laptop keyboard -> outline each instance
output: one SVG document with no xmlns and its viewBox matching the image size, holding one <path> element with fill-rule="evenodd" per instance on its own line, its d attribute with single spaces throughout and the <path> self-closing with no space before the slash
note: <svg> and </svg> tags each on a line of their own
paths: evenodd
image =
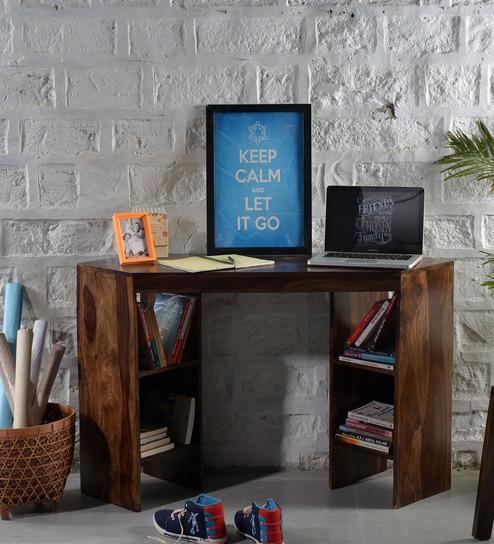
<svg viewBox="0 0 494 544">
<path fill-rule="evenodd" d="M 413 255 L 384 254 L 374 253 L 358 253 L 326 252 L 325 257 L 340 258 L 361 259 L 392 260 L 409 260 Z"/>
</svg>

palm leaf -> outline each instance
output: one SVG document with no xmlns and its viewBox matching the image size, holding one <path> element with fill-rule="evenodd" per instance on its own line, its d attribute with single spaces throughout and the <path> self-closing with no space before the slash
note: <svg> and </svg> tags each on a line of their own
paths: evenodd
<svg viewBox="0 0 494 544">
<path fill-rule="evenodd" d="M 448 132 L 446 137 L 449 146 L 454 152 L 443 157 L 435 163 L 447 166 L 441 171 L 446 174 L 445 180 L 458 178 L 468 176 L 473 176 L 477 181 L 489 180 L 492 182 L 491 189 L 494 193 L 494 137 L 483 121 L 477 119 L 476 124 L 480 135 L 468 135 L 460 131 L 456 131 Z"/>
</svg>

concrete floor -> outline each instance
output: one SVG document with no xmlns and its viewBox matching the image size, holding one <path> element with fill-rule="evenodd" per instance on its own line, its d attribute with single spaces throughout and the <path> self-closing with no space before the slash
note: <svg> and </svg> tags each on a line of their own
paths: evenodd
<svg viewBox="0 0 494 544">
<path fill-rule="evenodd" d="M 252 499 L 260 501 L 273 496 L 284 508 L 284 536 L 286 544 L 348 544 L 353 543 L 380 544 L 458 544 L 476 541 L 470 537 L 473 517 L 478 472 L 454 472 L 452 490 L 399 510 L 391 509 L 392 478 L 391 470 L 352 486 L 330 492 L 327 483 L 327 474 L 322 472 L 299 472 L 281 473 L 265 476 L 245 475 L 245 481 L 235 483 L 230 476 L 216 476 L 209 479 L 209 493 L 224 499 L 227 525 L 232 543 L 245 541 L 233 533 L 231 525 L 234 512 L 250 503 Z M 0 544 L 152 544 L 147 535 L 157 536 L 151 521 L 153 511 L 162 505 L 177 507 L 191 494 L 190 490 L 145 477 L 143 483 L 143 512 L 135 513 L 80 495 L 78 475 L 71 475 L 58 513 L 36 512 L 31 506 L 18 510 L 11 522 L 0 522 Z"/>
</svg>

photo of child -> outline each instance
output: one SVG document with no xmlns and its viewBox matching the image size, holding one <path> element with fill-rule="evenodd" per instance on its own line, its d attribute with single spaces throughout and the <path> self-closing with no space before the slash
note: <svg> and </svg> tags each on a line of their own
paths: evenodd
<svg viewBox="0 0 494 544">
<path fill-rule="evenodd" d="M 147 257 L 149 254 L 146 244 L 145 229 L 144 230 L 143 220 L 139 218 L 133 218 L 131 219 L 125 219 L 121 220 L 121 227 L 125 256 L 126 258 L 139 257 L 143 256 Z"/>
</svg>

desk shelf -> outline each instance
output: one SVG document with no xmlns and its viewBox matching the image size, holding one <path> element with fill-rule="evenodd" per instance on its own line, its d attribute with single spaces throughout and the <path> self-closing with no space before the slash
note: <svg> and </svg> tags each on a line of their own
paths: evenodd
<svg viewBox="0 0 494 544">
<path fill-rule="evenodd" d="M 117 258 L 78 264 L 78 287 L 77 324 L 79 371 L 81 465 L 81 486 L 83 493 L 136 511 L 141 509 L 141 469 L 148 474 L 201 490 L 203 478 L 202 427 L 201 294 L 206 293 L 316 293 L 331 292 L 330 344 L 329 419 L 330 486 L 333 490 L 386 470 L 389 456 L 363 448 L 337 444 L 334 435 L 349 411 L 373 399 L 395 405 L 393 455 L 393 507 L 401 507 L 450 488 L 451 468 L 452 358 L 453 334 L 453 265 L 452 261 L 424 258 L 413 270 L 353 269 L 307 266 L 305 257 L 275 257 L 275 266 L 191 274 L 152 264 L 119 266 Z M 198 297 L 198 306 L 189 339 L 193 348 L 185 363 L 157 370 L 140 370 L 138 364 L 138 326 L 135 299 L 138 292 L 164 292 L 194 294 Z M 139 422 L 143 401 L 150 387 L 162 387 L 170 391 L 196 397 L 196 422 L 191 445 L 140 460 Z M 372 303 L 387 296 L 388 290 L 399 293 L 395 371 L 386 371 L 338 361 L 345 341 Z"/>
</svg>

